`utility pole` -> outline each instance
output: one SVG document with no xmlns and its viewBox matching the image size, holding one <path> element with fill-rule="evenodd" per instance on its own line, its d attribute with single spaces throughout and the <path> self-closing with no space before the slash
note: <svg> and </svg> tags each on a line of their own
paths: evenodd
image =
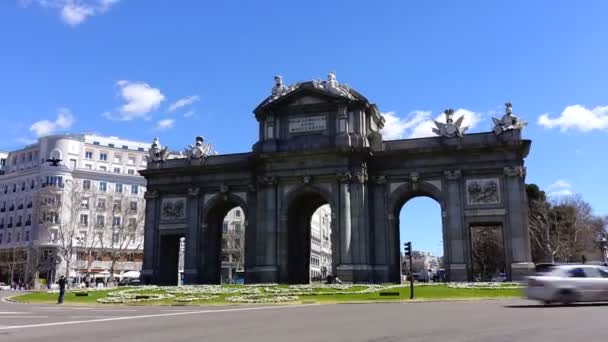
<svg viewBox="0 0 608 342">
<path fill-rule="evenodd" d="M 404 244 L 404 253 L 409 259 L 409 265 L 410 285 L 410 299 L 414 299 L 414 283 L 413 274 L 412 253 L 412 244 L 411 242 L 407 242 L 405 243 Z"/>
</svg>

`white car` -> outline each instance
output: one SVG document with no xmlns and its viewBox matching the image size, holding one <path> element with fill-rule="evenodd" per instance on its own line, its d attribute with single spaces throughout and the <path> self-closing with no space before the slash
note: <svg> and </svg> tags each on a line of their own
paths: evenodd
<svg viewBox="0 0 608 342">
<path fill-rule="evenodd" d="M 0 290 L 11 290 L 11 289 L 10 285 L 6 285 L 5 283 L 1 283 L 0 281 Z"/>
<path fill-rule="evenodd" d="M 585 302 L 608 301 L 608 268 L 600 266 L 588 265 L 556 265 L 546 272 L 529 277 L 526 292 L 527 299 L 538 300 L 546 304 L 556 303 L 569 304 L 576 302 Z"/>
</svg>

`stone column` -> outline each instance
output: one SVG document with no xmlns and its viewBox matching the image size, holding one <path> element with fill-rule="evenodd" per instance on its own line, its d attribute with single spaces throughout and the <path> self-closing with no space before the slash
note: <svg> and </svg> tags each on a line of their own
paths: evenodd
<svg viewBox="0 0 608 342">
<path fill-rule="evenodd" d="M 450 281 L 468 281 L 468 271 L 471 265 L 467 265 L 467 259 L 465 255 L 466 247 L 466 235 L 464 231 L 464 210 L 462 201 L 463 197 L 462 190 L 462 176 L 460 170 L 443 171 L 447 185 L 446 190 L 446 216 L 445 221 L 447 242 L 443 242 L 448 244 L 450 253 L 446 257 L 445 263 L 448 269 Z"/>
<path fill-rule="evenodd" d="M 199 229 L 200 222 L 199 217 L 199 197 L 200 189 L 197 187 L 188 189 L 187 210 L 187 224 L 185 253 L 184 278 L 184 284 L 194 284 L 199 282 L 198 272 L 199 264 L 199 248 L 200 244 Z"/>
<path fill-rule="evenodd" d="M 373 207 L 369 212 L 372 217 L 370 218 L 372 231 L 371 233 L 373 246 L 371 254 L 372 264 L 374 272 L 374 282 L 380 282 L 384 283 L 394 281 L 399 281 L 399 279 L 391 279 L 392 273 L 391 262 L 392 258 L 390 253 L 389 236 L 394 224 L 394 218 L 392 214 L 388 212 L 387 203 L 387 181 L 385 176 L 377 176 L 373 178 L 373 203 L 369 204 Z"/>
<path fill-rule="evenodd" d="M 531 256 L 528 223 L 528 209 L 525 190 L 525 168 L 521 166 L 504 167 L 505 181 L 505 203 L 507 207 L 507 226 L 503 231 L 505 233 L 504 239 L 510 241 L 510 249 L 506 251 L 506 258 L 511 270 L 510 273 L 512 280 L 521 280 L 531 273 L 534 267 Z"/>
<path fill-rule="evenodd" d="M 277 178 L 269 175 L 258 180 L 259 185 L 257 207 L 258 212 L 257 221 L 256 248 L 255 265 L 251 270 L 257 282 L 278 282 L 278 260 L 283 260 L 282 257 L 286 260 L 286 247 L 277 249 L 277 244 L 280 240 L 277 219 L 278 215 L 277 198 Z M 284 231 L 285 235 L 288 232 Z M 282 252 L 285 252 L 283 257 Z"/>
<path fill-rule="evenodd" d="M 158 195 L 158 191 L 148 189 L 144 196 L 146 200 L 145 217 L 143 255 L 144 254 L 141 273 L 143 284 L 149 284 L 156 283 L 158 275 L 156 271 L 160 266 L 155 264 L 155 256 L 158 252 L 157 249 L 159 248 L 158 243 L 159 239 L 158 235 L 157 220 L 156 213 L 158 213 L 157 209 Z"/>
</svg>

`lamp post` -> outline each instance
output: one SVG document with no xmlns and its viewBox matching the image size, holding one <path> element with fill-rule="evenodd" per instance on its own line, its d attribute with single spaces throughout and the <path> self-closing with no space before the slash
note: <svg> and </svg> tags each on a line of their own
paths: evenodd
<svg viewBox="0 0 608 342">
<path fill-rule="evenodd" d="M 605 266 L 608 265 L 608 241 L 606 237 L 602 237 L 600 240 L 601 248 L 602 248 L 603 260 Z"/>
</svg>

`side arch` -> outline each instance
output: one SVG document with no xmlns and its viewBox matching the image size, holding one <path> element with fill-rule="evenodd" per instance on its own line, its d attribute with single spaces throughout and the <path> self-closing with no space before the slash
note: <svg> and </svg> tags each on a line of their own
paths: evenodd
<svg viewBox="0 0 608 342">
<path fill-rule="evenodd" d="M 401 251 L 399 231 L 400 225 L 400 213 L 404 205 L 410 200 L 416 197 L 426 197 L 434 199 L 440 206 L 442 218 L 442 231 L 444 258 L 449 255 L 448 246 L 446 238 L 446 230 L 444 213 L 446 208 L 446 202 L 443 194 L 441 190 L 432 184 L 421 181 L 416 183 L 407 182 L 394 189 L 389 195 L 386 215 L 387 219 L 387 223 L 388 249 L 389 267 L 389 278 L 391 282 L 401 282 Z"/>
<path fill-rule="evenodd" d="M 221 284 L 222 242 L 223 223 L 227 213 L 233 208 L 240 207 L 243 211 L 245 217 L 244 226 L 245 232 L 247 232 L 247 223 L 249 219 L 250 210 L 248 206 L 248 201 L 231 193 L 218 193 L 208 200 L 203 202 L 201 211 L 199 236 L 201 237 L 200 244 L 200 249 L 201 253 L 199 270 L 201 283 L 208 284 Z M 247 248 L 247 241 L 245 241 L 245 248 Z M 249 234 L 245 233 L 245 237 Z"/>
</svg>

